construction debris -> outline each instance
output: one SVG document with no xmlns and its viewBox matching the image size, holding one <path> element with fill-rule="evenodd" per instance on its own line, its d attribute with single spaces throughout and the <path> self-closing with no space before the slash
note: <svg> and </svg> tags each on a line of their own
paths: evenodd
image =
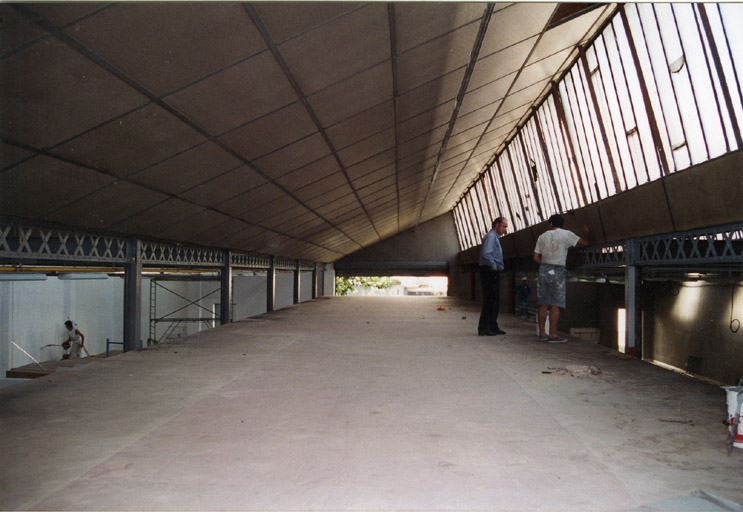
<svg viewBox="0 0 743 512">
<path fill-rule="evenodd" d="M 550 367 L 545 371 L 541 372 L 544 374 L 548 374 L 569 375 L 573 377 L 580 377 L 601 375 L 602 371 L 601 369 L 595 366 L 567 366 L 565 367 Z"/>
</svg>

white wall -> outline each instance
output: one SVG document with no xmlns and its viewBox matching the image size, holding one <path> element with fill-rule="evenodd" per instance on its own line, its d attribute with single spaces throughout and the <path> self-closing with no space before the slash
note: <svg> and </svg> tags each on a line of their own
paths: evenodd
<svg viewBox="0 0 743 512">
<path fill-rule="evenodd" d="M 312 285 L 313 287 L 312 277 L 313 275 L 311 271 L 301 271 L 300 274 L 300 294 L 299 301 L 301 302 L 313 299 L 312 298 Z"/>
<path fill-rule="evenodd" d="M 332 264 L 326 264 L 320 271 L 318 278 L 321 284 L 318 291 L 318 296 L 335 296 L 335 270 Z"/>
<path fill-rule="evenodd" d="M 233 275 L 233 321 L 236 321 L 265 313 L 267 310 L 267 277 L 265 272 L 257 273 L 239 274 Z"/>
<path fill-rule="evenodd" d="M 275 286 L 274 309 L 279 309 L 293 305 L 294 299 L 294 272 L 281 272 L 277 271 L 275 275 Z"/>
<path fill-rule="evenodd" d="M 91 354 L 106 354 L 106 338 L 114 342 L 123 341 L 123 315 L 124 281 L 122 277 L 110 277 L 105 280 L 61 280 L 51 276 L 45 281 L 0 281 L 0 379 L 8 369 L 34 363 L 31 358 L 12 345 L 12 340 L 38 361 L 60 359 L 63 352 L 61 347 L 42 347 L 49 344 L 61 344 L 66 338 L 64 320 L 71 319 L 85 335 L 85 346 Z M 214 311 L 221 300 L 219 279 L 215 277 L 214 281 L 158 281 L 162 286 L 157 286 L 155 317 L 195 318 L 204 321 L 174 322 L 158 322 L 154 338 L 159 341 L 170 330 L 170 338 L 190 335 L 211 327 Z M 233 322 L 265 313 L 267 309 L 267 272 L 236 273 L 233 277 Z M 293 273 L 276 272 L 275 310 L 293 305 L 294 282 Z M 142 278 L 141 340 L 145 348 L 150 334 L 151 278 Z M 312 272 L 301 272 L 300 277 L 300 302 L 310 300 L 312 295 Z M 110 350 L 121 350 L 121 345 L 112 345 Z"/>
<path fill-rule="evenodd" d="M 68 318 L 77 323 L 79 330 L 85 334 L 85 346 L 91 354 L 105 353 L 106 338 L 121 339 L 123 328 L 123 278 L 111 278 L 104 280 L 61 280 L 50 276 L 46 281 L 18 281 L 0 282 L 0 368 L 4 374 L 7 369 L 34 363 L 31 358 L 12 345 L 11 340 L 39 361 L 61 358 L 63 351 L 61 347 L 42 347 L 49 344 L 60 344 L 67 338 L 64 323 Z"/>
</svg>

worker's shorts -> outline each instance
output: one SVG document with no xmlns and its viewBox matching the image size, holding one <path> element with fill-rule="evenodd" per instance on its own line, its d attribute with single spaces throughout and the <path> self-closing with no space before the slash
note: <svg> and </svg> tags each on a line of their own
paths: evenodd
<svg viewBox="0 0 743 512">
<path fill-rule="evenodd" d="M 538 282 L 537 283 L 537 303 L 540 305 L 551 305 L 563 308 L 565 307 L 566 290 L 565 277 L 565 267 L 560 265 L 544 264 L 540 265 Z"/>
<path fill-rule="evenodd" d="M 80 358 L 81 356 L 81 345 L 79 341 L 73 341 L 70 348 L 69 353 L 69 358 L 72 359 Z"/>
</svg>

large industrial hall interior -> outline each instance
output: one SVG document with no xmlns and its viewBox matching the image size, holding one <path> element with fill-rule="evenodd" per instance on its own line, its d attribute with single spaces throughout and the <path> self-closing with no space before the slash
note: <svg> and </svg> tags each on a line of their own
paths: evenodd
<svg viewBox="0 0 743 512">
<path fill-rule="evenodd" d="M 291 510 L 694 511 L 743 510 L 743 30 L 743 3 L 205 2 L 0 2 L 0 510 Z M 554 261 L 556 225 L 563 221 L 564 252 Z M 545 294 L 552 285 L 565 292 L 565 304 Z"/>
</svg>

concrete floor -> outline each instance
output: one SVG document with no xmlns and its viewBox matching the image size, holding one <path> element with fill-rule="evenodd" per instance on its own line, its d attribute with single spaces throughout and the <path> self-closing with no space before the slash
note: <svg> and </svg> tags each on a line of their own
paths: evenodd
<svg viewBox="0 0 743 512">
<path fill-rule="evenodd" d="M 572 510 L 723 510 L 743 501 L 743 449 L 727 455 L 725 393 L 719 387 L 645 363 L 578 338 L 556 345 L 536 341 L 534 323 L 502 314 L 505 336 L 481 337 L 475 335 L 479 304 L 457 298 L 322 298 L 143 351 L 127 353 L 0 389 L 0 510 Z M 599 368 L 599 375 L 572 376 L 558 369 Z"/>
</svg>

